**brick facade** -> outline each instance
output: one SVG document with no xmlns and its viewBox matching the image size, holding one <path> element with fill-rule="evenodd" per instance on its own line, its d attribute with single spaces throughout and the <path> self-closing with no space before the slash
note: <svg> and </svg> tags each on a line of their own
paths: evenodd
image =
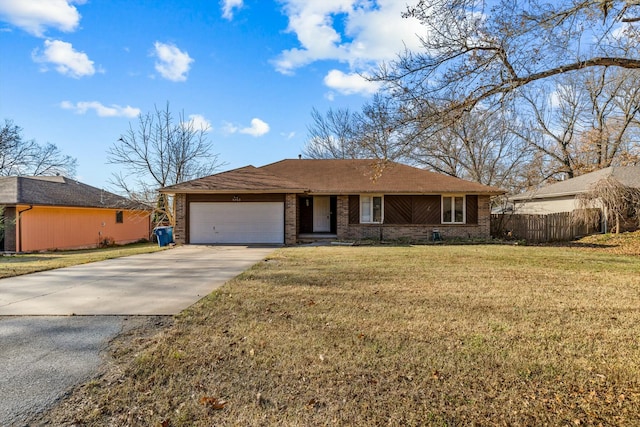
<svg viewBox="0 0 640 427">
<path fill-rule="evenodd" d="M 345 240 L 349 239 L 349 196 L 345 195 L 341 195 L 337 197 L 337 238 L 341 240 Z"/>
<path fill-rule="evenodd" d="M 176 244 L 184 244 L 187 242 L 186 235 L 186 230 L 187 218 L 186 214 L 187 210 L 187 195 L 183 193 L 179 193 L 174 196 L 174 203 L 175 223 L 173 233 L 174 240 Z"/>
<path fill-rule="evenodd" d="M 284 240 L 286 245 L 293 245 L 297 243 L 297 226 L 298 222 L 297 201 L 297 194 L 287 194 L 285 200 L 285 238 Z"/>
<path fill-rule="evenodd" d="M 436 224 L 414 225 L 372 224 L 349 224 L 349 195 L 338 195 L 337 200 L 337 232 L 337 238 L 341 240 L 361 240 L 365 239 L 382 240 L 394 240 L 407 239 L 417 241 L 427 241 L 432 239 L 434 229 L 438 230 L 444 240 L 451 239 L 490 238 L 490 196 L 478 196 L 478 224 L 470 225 L 450 225 Z M 285 194 L 285 232 L 284 241 L 286 245 L 295 245 L 298 240 L 298 225 L 299 221 L 298 206 L 298 194 Z M 176 194 L 174 200 L 176 223 L 174 227 L 174 239 L 177 244 L 187 244 L 187 196 L 183 194 Z"/>
<path fill-rule="evenodd" d="M 418 241 L 432 240 L 434 230 L 438 230 L 442 239 L 455 239 L 490 238 L 490 196 L 478 196 L 478 224 L 470 225 L 446 225 L 442 224 L 408 225 L 378 224 L 349 224 L 348 218 L 349 212 L 349 196 L 338 196 L 337 207 L 337 238 L 343 240 L 361 240 L 365 239 L 382 240 L 393 240 L 406 239 Z"/>
</svg>

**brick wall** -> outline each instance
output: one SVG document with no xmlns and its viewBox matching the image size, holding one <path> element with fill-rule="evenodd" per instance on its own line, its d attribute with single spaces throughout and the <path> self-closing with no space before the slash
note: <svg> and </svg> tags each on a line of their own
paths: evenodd
<svg viewBox="0 0 640 427">
<path fill-rule="evenodd" d="M 431 240 L 434 230 L 438 230 L 442 239 L 458 239 L 489 238 L 483 227 L 476 225 L 393 225 L 363 224 L 353 225 L 349 226 L 348 231 L 337 238 L 351 240 L 373 239 L 376 240 L 396 240 L 405 239 L 419 241 Z"/>
<path fill-rule="evenodd" d="M 337 197 L 337 228 L 336 232 L 337 234 L 337 238 L 343 240 L 349 239 L 349 195 L 341 195 Z"/>
<path fill-rule="evenodd" d="M 372 239 L 377 240 L 392 240 L 407 239 L 419 241 L 432 240 L 433 230 L 438 230 L 443 239 L 455 239 L 490 238 L 490 196 L 478 196 L 478 225 L 445 225 L 441 224 L 419 225 L 354 224 L 348 224 L 348 196 L 338 196 L 338 238 L 348 240 Z"/>
<path fill-rule="evenodd" d="M 297 208 L 297 194 L 286 194 L 285 203 L 285 245 L 293 245 L 297 243 L 297 225 L 298 221 Z"/>
<path fill-rule="evenodd" d="M 491 204 L 489 196 L 478 196 L 478 225 L 479 229 L 478 232 L 480 233 L 479 237 L 490 238 L 491 222 Z"/>
<path fill-rule="evenodd" d="M 174 198 L 175 218 L 175 223 L 173 233 L 174 240 L 176 244 L 185 244 L 187 241 L 186 231 L 186 227 L 187 217 L 186 219 L 187 205 L 186 201 L 187 197 L 186 194 L 176 194 Z"/>
</svg>

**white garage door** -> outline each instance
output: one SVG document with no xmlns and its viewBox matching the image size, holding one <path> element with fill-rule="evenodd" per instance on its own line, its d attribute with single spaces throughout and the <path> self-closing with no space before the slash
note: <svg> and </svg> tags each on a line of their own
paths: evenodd
<svg viewBox="0 0 640 427">
<path fill-rule="evenodd" d="M 284 244 L 284 204 L 280 202 L 215 203 L 193 202 L 190 205 L 190 244 L 216 244 L 220 243 L 237 244 L 265 243 L 272 244 Z"/>
</svg>

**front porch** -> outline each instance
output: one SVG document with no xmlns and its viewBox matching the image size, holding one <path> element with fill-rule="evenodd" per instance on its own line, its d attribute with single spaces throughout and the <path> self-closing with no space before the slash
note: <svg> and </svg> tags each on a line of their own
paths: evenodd
<svg viewBox="0 0 640 427">
<path fill-rule="evenodd" d="M 312 236 L 335 238 L 337 234 L 337 196 L 316 196 L 304 195 L 298 197 L 298 228 L 297 232 L 299 240 L 303 236 L 314 235 Z"/>
<path fill-rule="evenodd" d="M 329 243 L 333 241 L 337 240 L 337 234 L 331 233 L 302 233 L 298 235 L 297 242 L 301 244 L 312 243 Z"/>
</svg>

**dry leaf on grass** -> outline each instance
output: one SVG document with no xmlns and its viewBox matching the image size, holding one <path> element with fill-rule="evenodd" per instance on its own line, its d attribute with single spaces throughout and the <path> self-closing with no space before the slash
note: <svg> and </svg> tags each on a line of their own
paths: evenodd
<svg viewBox="0 0 640 427">
<path fill-rule="evenodd" d="M 200 404 L 205 405 L 215 410 L 220 410 L 224 409 L 224 408 L 227 403 L 227 402 L 221 399 L 216 398 L 214 397 L 204 396 L 199 400 Z"/>
</svg>

